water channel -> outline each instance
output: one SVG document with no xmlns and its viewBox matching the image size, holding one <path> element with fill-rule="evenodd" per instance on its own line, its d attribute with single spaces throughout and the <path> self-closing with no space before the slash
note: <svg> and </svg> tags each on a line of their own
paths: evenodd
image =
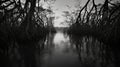
<svg viewBox="0 0 120 67">
<path fill-rule="evenodd" d="M 45 38 L 41 39 L 38 43 L 20 44 L 15 43 L 15 45 L 13 45 L 9 46 L 8 51 L 2 55 L 1 54 L 1 59 L 4 60 L 2 64 L 3 66 L 4 67 L 115 67 L 116 64 L 114 63 L 116 62 L 114 53 L 113 52 L 110 47 L 101 42 L 95 38 L 86 36 L 82 36 L 78 37 L 78 36 L 67 35 L 67 34 L 60 31 L 58 31 L 58 32 L 54 34 L 50 34 Z"/>
</svg>

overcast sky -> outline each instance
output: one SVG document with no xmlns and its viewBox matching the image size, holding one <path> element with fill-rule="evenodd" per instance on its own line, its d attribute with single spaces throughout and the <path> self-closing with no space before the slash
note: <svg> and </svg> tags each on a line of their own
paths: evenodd
<svg viewBox="0 0 120 67">
<path fill-rule="evenodd" d="M 55 12 L 55 17 L 57 17 L 57 19 L 55 19 L 54 24 L 54 26 L 61 27 L 68 26 L 66 25 L 61 24 L 61 22 L 64 22 L 65 18 L 62 16 L 63 12 L 63 11 L 67 11 L 74 10 L 75 9 L 75 5 L 78 4 L 78 1 L 81 1 L 81 4 L 79 5 L 83 6 L 87 1 L 88 0 L 56 0 L 54 4 L 52 6 L 54 7 L 52 7 L 54 14 Z M 96 4 L 98 3 L 102 3 L 105 1 L 103 0 L 95 0 Z M 71 8 L 70 10 L 67 6 L 68 4 Z M 44 4 L 44 7 L 46 7 L 46 4 Z"/>
</svg>

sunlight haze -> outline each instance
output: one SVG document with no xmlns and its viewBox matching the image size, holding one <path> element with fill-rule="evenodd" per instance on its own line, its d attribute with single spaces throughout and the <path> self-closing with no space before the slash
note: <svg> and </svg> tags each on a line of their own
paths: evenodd
<svg viewBox="0 0 120 67">
<path fill-rule="evenodd" d="M 53 11 L 55 14 L 54 26 L 57 27 L 64 27 L 69 26 L 67 24 L 63 24 L 61 23 L 65 22 L 65 17 L 63 15 L 63 11 L 70 11 L 68 12 L 75 10 L 76 10 L 76 6 L 78 3 L 79 1 L 80 3 L 81 7 L 82 6 L 88 1 L 86 0 L 56 0 L 54 4 L 52 4 L 52 7 Z M 96 4 L 99 3 L 101 3 L 105 0 L 95 0 Z M 45 9 L 47 6 L 47 5 L 45 2 L 43 6 Z M 71 7 L 69 9 L 67 6 L 67 5 Z"/>
</svg>

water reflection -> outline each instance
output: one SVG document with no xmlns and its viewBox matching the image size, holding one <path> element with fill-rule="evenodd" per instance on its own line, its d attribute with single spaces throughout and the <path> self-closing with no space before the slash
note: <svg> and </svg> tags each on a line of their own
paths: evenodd
<svg viewBox="0 0 120 67">
<path fill-rule="evenodd" d="M 71 40 L 72 38 L 71 43 L 74 44 L 76 47 L 76 49 L 79 55 L 79 57 L 81 64 L 82 64 L 86 67 L 115 67 L 115 63 L 114 65 L 115 61 L 114 54 L 113 53 L 109 46 L 104 44 L 101 42 L 100 42 L 96 39 L 92 37 L 84 36 L 77 38 L 79 37 L 75 37 L 71 36 Z"/>
<path fill-rule="evenodd" d="M 40 67 L 40 51 L 45 48 L 43 47 L 44 45 L 45 40 L 43 37 L 43 39 L 38 42 L 40 43 L 35 43 L 23 44 L 19 44 L 15 42 L 10 44 L 9 45 L 7 51 L 6 49 L 6 53 L 2 53 L 1 57 L 0 57 L 2 60 L 1 59 L 2 63 L 0 63 L 4 66 L 2 67 Z"/>
<path fill-rule="evenodd" d="M 80 36 L 82 37 L 68 35 L 64 33 L 60 32 L 53 34 L 49 33 L 47 37 L 40 40 L 39 42 L 35 43 L 23 44 L 19 44 L 15 42 L 10 45 L 6 51 L 6 53 L 2 53 L 2 55 L 0 55 L 1 58 L 4 66 L 7 67 L 115 67 L 115 63 L 114 65 L 115 60 L 114 56 L 115 56 L 112 51 L 111 48 L 103 43 L 92 37 L 84 36 Z"/>
<path fill-rule="evenodd" d="M 75 63 L 79 61 L 78 58 L 77 60 L 78 55 L 72 51 L 70 46 L 69 37 L 65 34 L 61 33 L 63 32 L 58 32 L 58 33 L 54 35 L 54 38 L 52 42 L 51 40 L 52 43 L 50 44 L 54 45 L 52 47 L 50 46 L 48 51 L 47 52 L 49 53 L 45 53 L 46 50 L 43 51 L 44 55 L 41 62 L 42 62 L 42 67 L 71 67 L 76 66 L 80 63 Z"/>
</svg>

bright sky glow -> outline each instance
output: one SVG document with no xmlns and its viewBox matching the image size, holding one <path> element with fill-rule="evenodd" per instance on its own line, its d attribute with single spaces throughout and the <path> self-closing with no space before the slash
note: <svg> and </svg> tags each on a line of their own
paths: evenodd
<svg viewBox="0 0 120 67">
<path fill-rule="evenodd" d="M 57 18 L 55 19 L 54 24 L 55 27 L 63 27 L 68 25 L 64 25 L 60 23 L 65 21 L 65 17 L 61 16 L 63 15 L 63 11 L 70 11 L 67 6 L 67 5 L 71 5 L 71 8 L 74 9 L 75 7 L 74 8 L 75 2 L 75 0 L 56 0 L 56 2 L 52 5 L 54 6 L 53 9 L 55 13 L 55 16 L 59 18 Z"/>
<path fill-rule="evenodd" d="M 65 22 L 65 17 L 61 16 L 63 15 L 63 11 L 71 11 L 76 9 L 75 5 L 76 6 L 77 3 L 78 5 L 78 1 L 81 1 L 81 6 L 82 6 L 89 0 L 56 0 L 54 4 L 51 5 L 54 7 L 52 7 L 54 14 L 55 12 L 55 17 L 56 17 L 54 21 L 54 26 L 57 27 L 65 27 L 69 25 L 65 25 L 61 23 L 64 22 Z M 99 3 L 103 2 L 105 0 L 95 0 L 96 4 Z M 43 6 L 44 6 L 45 9 L 47 6 L 46 2 Z M 70 7 L 70 9 L 66 6 L 69 5 Z"/>
</svg>

